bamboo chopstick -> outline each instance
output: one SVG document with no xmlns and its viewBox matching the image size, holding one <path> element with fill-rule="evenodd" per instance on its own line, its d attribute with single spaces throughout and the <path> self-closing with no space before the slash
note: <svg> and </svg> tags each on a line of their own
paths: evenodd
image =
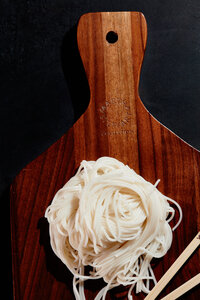
<svg viewBox="0 0 200 300">
<path fill-rule="evenodd" d="M 200 284 L 200 273 L 198 274 L 187 281 L 179 287 L 163 298 L 160 300 L 174 300 L 176 299 L 194 287 L 199 284 Z"/>
<path fill-rule="evenodd" d="M 145 298 L 145 300 L 154 300 L 160 293 L 163 289 L 176 273 L 182 266 L 195 250 L 200 244 L 200 231 L 185 249 L 182 253 L 177 259 L 163 276 L 154 287 L 150 292 Z"/>
</svg>

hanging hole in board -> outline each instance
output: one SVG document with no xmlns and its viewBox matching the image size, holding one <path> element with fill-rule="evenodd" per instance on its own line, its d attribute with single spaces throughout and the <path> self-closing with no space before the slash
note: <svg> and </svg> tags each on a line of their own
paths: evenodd
<svg viewBox="0 0 200 300">
<path fill-rule="evenodd" d="M 107 42 L 113 44 L 117 42 L 118 38 L 118 34 L 117 33 L 113 31 L 109 31 L 106 36 L 106 38 Z"/>
</svg>

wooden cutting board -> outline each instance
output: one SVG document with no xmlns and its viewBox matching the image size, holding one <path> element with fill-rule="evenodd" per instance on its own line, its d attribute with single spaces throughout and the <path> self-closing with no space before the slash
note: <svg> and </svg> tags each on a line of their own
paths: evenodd
<svg viewBox="0 0 200 300">
<path fill-rule="evenodd" d="M 172 246 L 164 258 L 154 261 L 153 265 L 157 280 L 162 276 L 193 238 L 200 229 L 200 153 L 191 147 L 162 125 L 150 115 L 143 105 L 138 94 L 139 77 L 147 39 L 147 28 L 144 16 L 137 12 L 106 12 L 102 13 L 90 13 L 82 16 L 78 25 L 78 46 L 89 83 L 91 95 L 89 107 L 72 128 L 59 140 L 44 153 L 24 168 L 15 179 L 11 187 L 11 220 L 13 271 L 14 295 L 16 300 L 34 300 L 38 299 L 49 300 L 74 299 L 72 288 L 72 275 L 52 252 L 49 241 L 48 224 L 43 216 L 54 195 L 74 173 L 82 160 L 95 160 L 102 156 L 112 156 L 133 168 L 147 180 L 154 184 L 159 177 L 161 181 L 158 187 L 161 192 L 174 199 L 181 205 L 183 212 L 183 221 L 174 234 Z M 165 295 L 199 272 L 200 251 L 196 251 L 188 263 L 182 268 L 163 292 L 161 296 Z M 104 284 L 101 280 L 86 283 L 86 291 L 87 299 L 92 299 Z M 127 288 L 119 287 L 108 293 L 107 299 L 127 299 Z M 200 292 L 198 286 L 183 298 L 185 299 L 197 299 Z M 133 299 L 144 299 L 144 294 L 139 294 Z M 79 85 L 77 77 L 77 89 Z"/>
</svg>

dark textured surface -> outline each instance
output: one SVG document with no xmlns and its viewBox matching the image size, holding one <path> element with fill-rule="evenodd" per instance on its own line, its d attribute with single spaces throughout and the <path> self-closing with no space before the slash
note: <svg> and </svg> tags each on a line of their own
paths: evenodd
<svg viewBox="0 0 200 300">
<path fill-rule="evenodd" d="M 7 1 L 3 0 L 0 5 L 1 16 L 0 21 L 0 91 L 1 95 L 0 120 L 1 151 L 0 162 L 0 190 L 8 185 L 19 170 L 43 151 L 63 134 L 72 124 L 74 120 L 73 114 L 80 114 L 88 103 L 89 97 L 82 92 L 85 86 L 79 75 L 81 65 L 73 49 L 76 33 L 76 25 L 81 14 L 90 11 L 119 10 L 133 10 L 142 11 L 147 19 L 148 27 L 148 36 L 147 49 L 143 65 L 140 89 L 141 98 L 149 110 L 164 124 L 194 146 L 200 149 L 199 133 L 200 129 L 199 121 L 200 109 L 200 88 L 199 84 L 200 76 L 200 5 L 198 0 L 182 1 L 146 1 L 71 1 L 67 0 L 53 1 Z M 74 111 L 74 102 L 76 98 L 75 109 Z"/>
<path fill-rule="evenodd" d="M 200 227 L 200 193 L 199 189 L 200 173 L 200 153 L 185 143 L 153 118 L 144 107 L 137 94 L 138 81 L 146 40 L 146 23 L 144 17 L 136 12 L 125 12 L 123 13 L 93 13 L 82 16 L 78 26 L 78 41 L 80 52 L 87 76 L 91 93 L 91 100 L 87 110 L 67 133 L 40 156 L 25 167 L 16 177 L 11 187 L 11 224 L 12 242 L 13 274 L 16 300 L 34 300 L 38 299 L 49 300 L 74 299 L 72 292 L 72 279 L 70 273 L 53 254 L 49 243 L 48 224 L 44 218 L 45 210 L 53 198 L 57 190 L 62 187 L 75 172 L 83 159 L 88 160 L 95 160 L 102 156 L 110 156 L 118 159 L 131 167 L 147 180 L 154 184 L 160 178 L 159 190 L 179 203 L 183 212 L 183 219 L 180 226 L 173 234 L 173 243 L 168 253 L 160 260 L 154 259 L 157 265 L 154 269 L 157 280 L 163 275 L 198 232 Z M 187 272 L 181 270 L 161 295 L 164 296 L 199 272 L 199 252 L 197 251 L 187 265 Z M 98 281 L 86 283 L 85 291 L 86 299 L 94 299 L 95 295 L 100 289 Z M 118 33 L 119 40 L 113 45 L 106 41 L 106 35 L 110 29 Z M 122 288 L 111 291 L 106 299 L 122 299 Z M 199 288 L 183 298 L 187 300 L 196 300 L 199 294 Z M 151 206 L 147 219 L 147 224 L 153 213 Z M 144 295 L 140 293 L 133 299 L 144 299 Z M 170 226 L 178 221 L 178 213 Z M 120 221 L 124 222 L 123 217 L 119 214 Z M 117 187 L 121 193 L 125 189 Z M 128 298 L 125 290 L 124 299 Z"/>
<path fill-rule="evenodd" d="M 82 14 L 91 11 L 120 10 L 133 10 L 142 11 L 147 19 L 148 27 L 148 34 L 147 49 L 143 65 L 140 86 L 140 95 L 147 108 L 163 123 L 191 144 L 200 150 L 200 141 L 199 137 L 200 127 L 199 117 L 200 109 L 200 5 L 198 0 L 159 1 L 155 0 L 127 0 L 103 1 L 91 0 L 87 1 L 73 0 L 40 0 L 31 1 L 19 0 L 11 1 L 1 0 L 0 5 L 0 145 L 0 190 L 2 194 L 2 203 L 9 202 L 8 187 L 12 180 L 23 167 L 46 149 L 66 131 L 85 108 L 89 100 L 87 87 L 84 82 L 80 61 L 72 43 L 75 39 L 77 21 Z M 7 203 L 4 210 L 9 220 L 9 211 Z M 10 240 L 7 232 L 5 240 Z"/>
</svg>

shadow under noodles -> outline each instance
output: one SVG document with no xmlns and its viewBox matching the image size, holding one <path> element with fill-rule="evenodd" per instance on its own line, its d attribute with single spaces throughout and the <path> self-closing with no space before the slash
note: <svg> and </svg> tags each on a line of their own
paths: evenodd
<svg viewBox="0 0 200 300">
<path fill-rule="evenodd" d="M 45 217 L 41 217 L 38 222 L 38 228 L 40 232 L 40 240 L 39 238 L 40 245 L 44 248 L 46 264 L 47 271 L 52 274 L 54 278 L 58 281 L 63 283 L 66 285 L 66 289 L 69 290 L 73 295 L 73 275 L 68 269 L 64 263 L 56 256 L 52 249 L 50 244 L 49 229 L 49 224 L 46 218 Z M 84 286 L 85 294 L 86 296 L 92 292 L 93 295 L 98 294 L 98 292 L 107 284 L 102 280 L 104 279 L 98 279 L 96 280 L 87 280 L 84 282 Z M 111 299 L 121 299 L 123 298 L 116 297 L 116 289 L 113 289 L 112 294 L 109 290 L 109 292 Z M 90 267 L 86 267 L 85 269 L 86 275 L 89 275 Z M 124 290 L 121 286 L 119 290 L 124 292 Z M 127 295 L 126 291 L 124 294 Z"/>
<path fill-rule="evenodd" d="M 66 288 L 71 291 L 72 294 L 73 292 L 72 283 L 73 279 L 73 275 L 71 273 L 58 257 L 55 254 L 52 249 L 50 244 L 49 229 L 49 224 L 46 218 L 45 217 L 41 217 L 38 222 L 38 228 L 40 231 L 40 239 L 39 241 L 41 246 L 44 248 L 45 254 L 46 265 L 47 271 L 51 273 L 57 281 L 61 282 L 66 284 Z"/>
</svg>

